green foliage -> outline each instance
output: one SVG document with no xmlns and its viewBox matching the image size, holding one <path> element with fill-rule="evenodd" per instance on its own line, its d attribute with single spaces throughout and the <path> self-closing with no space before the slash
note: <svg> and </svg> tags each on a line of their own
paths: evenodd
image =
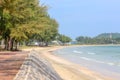
<svg viewBox="0 0 120 80">
<path fill-rule="evenodd" d="M 0 36 L 4 39 L 6 44 L 5 49 L 9 49 L 9 50 L 13 48 L 15 42 L 17 46 L 17 43 L 23 41 L 38 40 L 42 42 L 48 43 L 48 41 L 49 43 L 52 39 L 53 41 L 58 33 L 58 24 L 56 20 L 49 17 L 47 10 L 47 6 L 39 4 L 39 0 L 0 0 Z"/>
<path fill-rule="evenodd" d="M 112 38 L 113 39 L 120 38 L 120 33 L 105 33 L 101 34 L 95 37 L 98 38 Z"/>
<path fill-rule="evenodd" d="M 88 44 L 92 42 L 92 38 L 88 37 L 80 36 L 75 39 L 81 44 L 85 44 L 84 43 Z"/>
<path fill-rule="evenodd" d="M 120 44 L 120 33 L 104 33 L 102 34 L 101 34 L 93 38 L 81 36 L 77 37 L 76 40 L 79 44 Z"/>
<path fill-rule="evenodd" d="M 57 40 L 61 41 L 63 44 L 71 42 L 73 40 L 71 38 L 65 35 L 59 34 L 57 38 Z"/>
</svg>

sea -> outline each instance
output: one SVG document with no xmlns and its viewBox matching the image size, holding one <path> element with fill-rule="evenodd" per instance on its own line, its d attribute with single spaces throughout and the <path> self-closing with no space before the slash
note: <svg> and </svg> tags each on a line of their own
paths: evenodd
<svg viewBox="0 0 120 80">
<path fill-rule="evenodd" d="M 110 77 L 115 79 L 113 80 L 120 80 L 120 46 L 114 45 L 108 45 L 104 46 L 82 46 L 72 47 L 68 47 L 61 49 L 55 51 L 54 54 L 66 59 L 72 62 L 80 65 L 81 66 L 86 67 L 91 70 L 95 71 L 105 76 L 106 77 Z"/>
</svg>

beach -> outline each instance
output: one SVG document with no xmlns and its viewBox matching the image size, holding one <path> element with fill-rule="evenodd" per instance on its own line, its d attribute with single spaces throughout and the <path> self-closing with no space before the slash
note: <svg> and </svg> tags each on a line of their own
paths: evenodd
<svg viewBox="0 0 120 80">
<path fill-rule="evenodd" d="M 52 52 L 58 49 L 64 48 L 66 47 L 58 46 L 56 47 L 41 48 L 37 48 L 33 50 L 37 50 L 35 51 L 39 52 L 40 56 L 47 60 L 47 61 L 51 63 L 52 66 L 55 70 L 61 77 L 63 80 L 116 80 L 102 75 L 97 72 L 95 72 L 91 70 L 90 70 L 87 68 L 71 62 L 69 61 L 67 61 L 67 60 L 53 54 Z"/>
</svg>

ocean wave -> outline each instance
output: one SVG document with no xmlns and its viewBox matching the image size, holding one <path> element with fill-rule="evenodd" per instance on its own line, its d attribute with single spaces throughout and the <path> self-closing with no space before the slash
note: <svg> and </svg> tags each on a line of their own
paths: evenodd
<svg viewBox="0 0 120 80">
<path fill-rule="evenodd" d="M 116 64 L 113 63 L 107 63 L 107 64 L 112 66 Z"/>
<path fill-rule="evenodd" d="M 116 65 L 120 67 L 120 63 L 119 65 Z"/>
<path fill-rule="evenodd" d="M 82 59 L 95 62 L 100 63 L 104 63 L 106 62 L 95 60 L 96 59 L 92 59 L 85 57 L 81 57 L 81 59 Z"/>
<path fill-rule="evenodd" d="M 97 54 L 96 53 L 88 52 L 88 54 L 93 55 Z"/>
<path fill-rule="evenodd" d="M 119 62 L 115 62 L 117 63 L 115 63 L 113 64 L 120 67 L 120 63 Z"/>
<path fill-rule="evenodd" d="M 74 50 L 73 52 L 75 53 L 79 53 L 82 54 L 82 52 Z"/>
<path fill-rule="evenodd" d="M 104 63 L 106 62 L 95 60 L 95 62 L 100 63 Z"/>
<path fill-rule="evenodd" d="M 85 57 L 81 57 L 81 59 L 82 59 L 90 61 L 92 59 Z"/>
</svg>

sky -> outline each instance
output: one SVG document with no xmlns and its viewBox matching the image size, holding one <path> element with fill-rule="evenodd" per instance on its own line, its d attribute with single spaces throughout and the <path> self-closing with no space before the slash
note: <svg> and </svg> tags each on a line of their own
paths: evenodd
<svg viewBox="0 0 120 80">
<path fill-rule="evenodd" d="M 49 10 L 48 11 L 51 17 L 56 19 L 58 21 L 59 25 L 59 33 L 66 35 L 74 39 L 79 36 L 87 36 L 94 37 L 98 35 L 98 34 L 105 33 L 113 33 L 120 32 L 120 0 L 40 0 L 42 4 L 48 5 L 49 6 Z"/>
</svg>

